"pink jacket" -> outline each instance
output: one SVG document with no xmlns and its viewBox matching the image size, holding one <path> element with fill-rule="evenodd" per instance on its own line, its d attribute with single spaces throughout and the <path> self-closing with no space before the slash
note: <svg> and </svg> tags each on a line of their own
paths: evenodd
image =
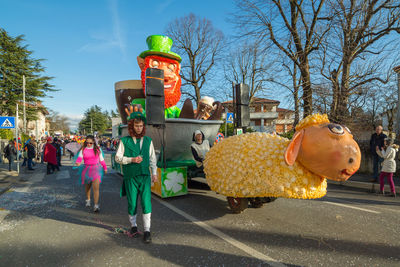
<svg viewBox="0 0 400 267">
<path fill-rule="evenodd" d="M 83 159 L 85 165 L 94 165 L 98 163 L 100 163 L 105 171 L 107 170 L 107 167 L 101 151 L 101 149 L 97 155 L 94 154 L 94 149 L 92 148 L 86 148 L 82 150 L 80 150 L 76 163 L 80 163 Z"/>
</svg>

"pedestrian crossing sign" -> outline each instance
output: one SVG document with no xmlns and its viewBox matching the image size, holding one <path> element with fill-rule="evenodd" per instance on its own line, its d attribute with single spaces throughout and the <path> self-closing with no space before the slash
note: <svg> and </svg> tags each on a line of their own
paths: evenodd
<svg viewBox="0 0 400 267">
<path fill-rule="evenodd" d="M 234 113 L 227 113 L 226 122 L 227 123 L 233 123 L 234 121 Z"/>
<path fill-rule="evenodd" d="M 15 128 L 15 117 L 0 117 L 0 129 L 10 129 Z"/>
</svg>

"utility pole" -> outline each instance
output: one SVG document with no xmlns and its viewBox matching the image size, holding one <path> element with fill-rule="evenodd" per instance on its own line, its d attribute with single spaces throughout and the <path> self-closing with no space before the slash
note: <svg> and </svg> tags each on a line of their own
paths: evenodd
<svg viewBox="0 0 400 267">
<path fill-rule="evenodd" d="M 23 93 L 23 130 L 26 135 L 26 111 L 25 94 L 25 75 L 22 76 L 23 80 L 23 87 L 22 85 Z"/>
<path fill-rule="evenodd" d="M 17 171 L 18 175 L 20 171 L 19 168 L 19 148 L 18 135 L 19 137 L 18 128 L 18 122 L 19 118 L 18 113 L 19 113 L 18 102 L 16 105 L 16 121 L 15 125 L 16 137 L 16 142 L 17 158 Z"/>
<path fill-rule="evenodd" d="M 397 111 L 395 123 L 396 127 L 396 138 L 399 139 L 400 137 L 400 66 L 398 66 L 393 69 L 397 74 L 397 78 L 398 96 Z"/>
<path fill-rule="evenodd" d="M 93 126 L 92 117 L 90 118 L 91 120 L 91 133 L 93 136 Z"/>
</svg>

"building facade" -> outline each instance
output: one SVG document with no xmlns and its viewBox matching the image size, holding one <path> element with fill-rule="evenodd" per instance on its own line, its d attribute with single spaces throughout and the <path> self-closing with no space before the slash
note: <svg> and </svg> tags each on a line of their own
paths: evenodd
<svg viewBox="0 0 400 267">
<path fill-rule="evenodd" d="M 250 116 L 250 127 L 254 130 L 258 132 L 279 133 L 284 133 L 291 130 L 294 120 L 294 111 L 289 110 L 287 109 L 279 108 L 280 101 L 263 98 L 252 97 L 253 98 L 249 106 Z M 221 104 L 230 112 L 233 112 L 233 106 L 232 101 L 227 101 Z M 226 117 L 226 112 L 223 115 L 224 120 Z"/>
<path fill-rule="evenodd" d="M 36 117 L 38 118 L 35 120 L 27 120 L 26 127 L 27 134 L 31 136 L 35 136 L 37 138 L 35 139 L 40 139 L 49 135 L 48 130 L 49 132 L 50 125 L 46 118 L 47 115 L 49 114 L 47 110 L 40 104 L 42 103 L 38 103 L 34 106 L 38 108 Z M 24 128 L 23 116 L 20 115 L 18 119 L 18 127 L 21 132 Z M 27 103 L 26 105 L 28 106 L 32 106 L 33 105 Z"/>
</svg>

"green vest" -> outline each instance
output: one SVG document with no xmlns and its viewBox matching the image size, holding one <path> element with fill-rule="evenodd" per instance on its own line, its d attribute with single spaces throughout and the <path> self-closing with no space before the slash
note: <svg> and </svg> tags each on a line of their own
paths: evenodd
<svg viewBox="0 0 400 267">
<path fill-rule="evenodd" d="M 152 141 L 150 137 L 146 136 L 143 137 L 143 142 L 141 150 L 140 147 L 140 139 L 136 139 L 136 145 L 131 136 L 127 136 L 120 139 L 123 144 L 125 149 L 124 154 L 125 157 L 136 157 L 140 155 L 142 156 L 143 160 L 141 163 L 134 163 L 126 164 L 122 165 L 123 174 L 125 179 L 129 179 L 141 175 L 146 175 L 150 176 L 149 164 L 149 153 L 151 141 Z"/>
</svg>

